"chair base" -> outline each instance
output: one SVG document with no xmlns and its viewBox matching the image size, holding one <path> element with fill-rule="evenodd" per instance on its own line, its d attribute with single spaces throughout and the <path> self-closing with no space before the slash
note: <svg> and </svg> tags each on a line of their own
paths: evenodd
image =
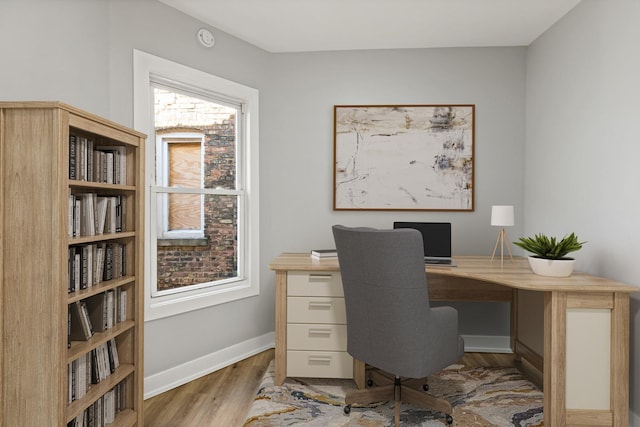
<svg viewBox="0 0 640 427">
<path fill-rule="evenodd" d="M 383 401 L 395 401 L 395 425 L 399 427 L 400 406 L 402 402 L 431 409 L 445 414 L 447 423 L 452 424 L 453 420 L 451 416 L 452 412 L 452 406 L 447 400 L 434 396 L 424 390 L 427 383 L 427 379 L 410 379 L 402 381 L 398 377 L 392 378 L 383 374 L 378 371 L 374 370 L 370 371 L 370 379 L 378 386 L 359 390 L 354 390 L 347 393 L 345 397 L 345 413 L 349 413 L 352 404 L 366 404 Z"/>
</svg>

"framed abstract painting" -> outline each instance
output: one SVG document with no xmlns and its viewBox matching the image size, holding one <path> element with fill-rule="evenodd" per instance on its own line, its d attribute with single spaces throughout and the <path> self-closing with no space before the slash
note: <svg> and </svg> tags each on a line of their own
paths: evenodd
<svg viewBox="0 0 640 427">
<path fill-rule="evenodd" d="M 459 104 L 443 105 L 334 105 L 334 210 L 413 210 L 436 211 L 474 211 L 474 148 L 475 104 Z"/>
</svg>

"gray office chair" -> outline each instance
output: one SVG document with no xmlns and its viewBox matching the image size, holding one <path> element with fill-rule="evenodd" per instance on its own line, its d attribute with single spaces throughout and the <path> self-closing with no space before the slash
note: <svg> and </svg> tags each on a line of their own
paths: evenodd
<svg viewBox="0 0 640 427">
<path fill-rule="evenodd" d="M 451 403 L 426 392 L 429 388 L 425 378 L 460 360 L 464 351 L 464 343 L 458 332 L 458 312 L 452 307 L 430 307 L 425 270 L 422 237 L 418 231 L 412 229 L 378 230 L 370 228 L 349 228 L 335 224 L 332 228 L 337 251 L 345 298 L 347 322 L 347 350 L 350 355 L 376 369 L 368 370 L 369 379 L 368 386 L 375 384 L 379 386 L 350 392 L 345 397 L 345 413 L 349 414 L 352 404 L 365 404 L 395 399 L 395 424 L 399 425 L 400 401 L 429 408 L 444 413 L 448 424 L 453 423 Z"/>
</svg>

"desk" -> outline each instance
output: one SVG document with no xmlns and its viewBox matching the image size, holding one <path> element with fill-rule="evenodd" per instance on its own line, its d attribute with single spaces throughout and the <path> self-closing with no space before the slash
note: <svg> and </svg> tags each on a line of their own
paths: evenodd
<svg viewBox="0 0 640 427">
<path fill-rule="evenodd" d="M 430 297 L 436 300 L 489 301 L 511 301 L 511 344 L 516 357 L 524 357 L 543 371 L 545 426 L 583 425 L 628 427 L 629 400 L 629 294 L 638 290 L 634 286 L 576 272 L 568 278 L 554 278 L 535 275 L 530 271 L 526 258 L 514 258 L 513 263 L 506 259 L 503 266 L 487 257 L 454 257 L 457 267 L 426 266 Z M 275 384 L 282 384 L 287 375 L 287 320 L 288 276 L 295 272 L 314 274 L 333 274 L 340 271 L 337 260 L 314 260 L 307 254 L 285 253 L 274 259 L 268 267 L 276 273 L 275 361 L 276 365 Z M 523 319 L 518 317 L 518 307 L 524 308 L 518 297 L 526 293 L 541 294 L 543 299 L 542 318 L 543 355 L 538 355 L 520 336 Z M 354 359 L 352 376 L 359 388 L 364 388 L 364 364 Z"/>
</svg>

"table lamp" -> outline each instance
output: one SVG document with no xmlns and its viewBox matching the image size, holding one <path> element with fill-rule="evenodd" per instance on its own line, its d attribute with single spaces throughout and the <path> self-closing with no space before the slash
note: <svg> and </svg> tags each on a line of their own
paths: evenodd
<svg viewBox="0 0 640 427">
<path fill-rule="evenodd" d="M 507 235 L 504 227 L 514 225 L 514 207 L 510 205 L 493 205 L 491 213 L 491 225 L 501 227 L 492 255 L 491 262 L 494 258 L 499 243 L 500 244 L 501 252 L 501 267 L 503 263 L 503 254 L 505 242 L 512 261 L 513 259 Z"/>
</svg>

